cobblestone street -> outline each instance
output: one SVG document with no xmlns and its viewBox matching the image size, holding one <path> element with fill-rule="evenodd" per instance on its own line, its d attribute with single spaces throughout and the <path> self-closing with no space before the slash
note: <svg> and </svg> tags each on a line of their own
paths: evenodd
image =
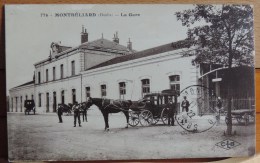
<svg viewBox="0 0 260 163">
<path fill-rule="evenodd" d="M 103 117 L 98 109 L 92 107 L 88 113 L 88 122 L 82 122 L 82 127 L 73 127 L 73 116 L 63 116 L 64 123 L 58 123 L 58 119 L 57 115 L 53 113 L 32 115 L 25 115 L 22 113 L 8 113 L 8 128 L 9 150 L 9 160 L 15 160 L 19 159 L 28 160 L 32 160 L 35 158 L 42 160 L 86 160 L 109 159 L 144 159 L 194 157 L 211 157 L 216 155 L 220 155 L 229 157 L 237 155 L 243 155 L 252 154 L 254 149 L 254 125 L 245 126 L 234 123 L 233 130 L 236 130 L 237 135 L 229 138 L 241 144 L 233 149 L 227 150 L 216 146 L 215 144 L 226 139 L 223 133 L 226 128 L 223 118 L 219 126 L 215 126 L 211 129 L 205 132 L 199 133 L 187 133 L 179 126 L 164 126 L 159 124 L 155 126 L 147 127 L 134 127 L 124 128 L 126 123 L 125 117 L 122 113 L 114 114 L 109 116 L 110 129 L 109 133 L 104 131 L 104 122 Z"/>
</svg>

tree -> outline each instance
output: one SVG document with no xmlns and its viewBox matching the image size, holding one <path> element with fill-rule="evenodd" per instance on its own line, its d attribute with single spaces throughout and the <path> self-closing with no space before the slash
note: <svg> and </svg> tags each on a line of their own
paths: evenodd
<svg viewBox="0 0 260 163">
<path fill-rule="evenodd" d="M 182 25 L 188 27 L 187 38 L 190 41 L 192 45 L 199 46 L 195 51 L 196 56 L 194 61 L 197 63 L 220 64 L 228 67 L 227 72 L 228 76 L 232 75 L 231 71 L 232 67 L 243 66 L 241 65 L 254 66 L 254 49 L 253 26 L 253 8 L 249 5 L 195 5 L 194 9 L 185 10 L 181 12 L 176 12 L 175 14 L 178 20 L 182 22 Z M 227 127 L 227 134 L 230 135 L 232 134 L 231 105 L 231 96 L 228 96 L 228 112 L 227 116 L 228 120 Z M 227 87 L 229 88 L 232 83 L 228 82 Z M 228 95 L 231 95 L 230 89 L 228 89 Z"/>
</svg>

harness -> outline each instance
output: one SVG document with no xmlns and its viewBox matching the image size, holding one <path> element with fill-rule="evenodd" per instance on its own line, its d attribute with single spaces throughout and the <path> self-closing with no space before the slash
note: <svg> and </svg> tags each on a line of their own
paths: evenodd
<svg viewBox="0 0 260 163">
<path fill-rule="evenodd" d="M 129 111 L 122 108 L 123 104 L 122 101 L 118 100 L 118 102 L 120 106 L 115 105 L 114 101 L 115 101 L 117 100 L 113 100 L 109 99 L 111 100 L 103 98 L 102 101 L 102 107 L 104 110 L 108 107 L 111 106 L 122 111 Z M 109 100 L 109 104 L 105 106 L 104 107 L 105 103 L 105 100 Z"/>
</svg>

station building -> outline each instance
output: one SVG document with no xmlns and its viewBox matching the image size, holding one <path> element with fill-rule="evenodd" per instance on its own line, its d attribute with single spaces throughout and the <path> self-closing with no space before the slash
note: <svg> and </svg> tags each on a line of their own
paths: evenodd
<svg viewBox="0 0 260 163">
<path fill-rule="evenodd" d="M 117 32 L 112 41 L 102 38 L 92 41 L 88 41 L 88 34 L 83 27 L 81 35 L 81 44 L 76 47 L 69 47 L 60 45 L 60 43 L 52 43 L 51 46 L 52 51 L 48 58 L 34 64 L 35 70 L 33 81 L 20 85 L 9 90 L 10 97 L 9 100 L 10 112 L 24 112 L 23 102 L 27 99 L 34 99 L 37 113 L 42 113 L 55 112 L 59 103 L 74 103 L 75 101 L 82 102 L 86 101 L 87 97 L 93 97 L 114 99 L 137 100 L 141 99 L 146 94 L 152 92 L 159 92 L 166 89 L 170 89 L 181 90 L 191 85 L 195 85 L 201 83 L 200 76 L 202 75 L 201 66 L 192 62 L 196 55 L 190 55 L 193 49 L 188 47 L 187 41 L 183 40 L 140 51 L 134 51 L 130 39 L 126 46 L 120 44 Z"/>
</svg>

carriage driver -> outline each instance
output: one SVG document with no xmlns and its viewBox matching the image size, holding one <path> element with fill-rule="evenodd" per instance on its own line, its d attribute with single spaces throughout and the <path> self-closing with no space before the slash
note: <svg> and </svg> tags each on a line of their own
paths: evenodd
<svg viewBox="0 0 260 163">
<path fill-rule="evenodd" d="M 171 98 L 169 100 L 168 107 L 169 111 L 168 112 L 168 125 L 171 126 L 169 125 L 174 126 L 174 120 L 175 106 Z"/>
<path fill-rule="evenodd" d="M 72 108 L 72 109 L 74 112 L 74 127 L 76 127 L 76 120 L 78 119 L 79 128 L 80 126 L 81 128 L 80 114 L 80 107 L 77 101 L 76 100 Z"/>
</svg>

